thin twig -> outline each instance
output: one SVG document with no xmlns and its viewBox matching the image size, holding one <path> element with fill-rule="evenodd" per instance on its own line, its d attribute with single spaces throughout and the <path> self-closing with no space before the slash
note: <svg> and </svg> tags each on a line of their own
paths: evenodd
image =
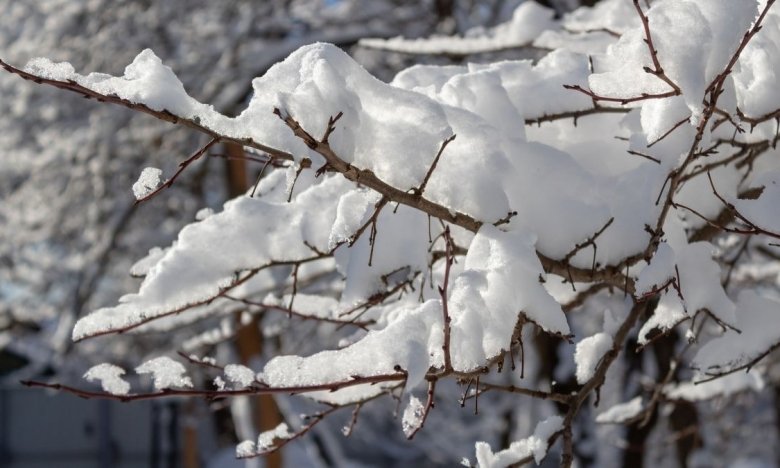
<svg viewBox="0 0 780 468">
<path fill-rule="evenodd" d="M 142 197 L 136 200 L 134 204 L 139 204 L 152 198 L 164 190 L 172 186 L 175 181 L 182 172 L 192 163 L 197 160 L 213 146 L 220 141 L 220 137 L 214 137 L 205 145 L 179 164 L 177 170 L 172 177 L 171 177 L 154 190 Z"/>
</svg>

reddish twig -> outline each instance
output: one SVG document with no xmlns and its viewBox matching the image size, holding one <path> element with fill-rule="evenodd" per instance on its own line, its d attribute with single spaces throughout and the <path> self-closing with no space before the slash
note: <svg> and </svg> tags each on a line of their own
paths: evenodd
<svg viewBox="0 0 780 468">
<path fill-rule="evenodd" d="M 614 102 L 623 105 L 651 99 L 661 99 L 679 95 L 679 92 L 674 90 L 661 93 L 642 93 L 638 96 L 626 97 L 611 97 L 599 95 L 578 85 L 563 85 L 566 89 L 578 91 L 590 97 L 595 101 Z"/>
<path fill-rule="evenodd" d="M 167 180 L 161 185 L 151 192 L 135 201 L 135 204 L 139 204 L 152 198 L 164 190 L 172 186 L 175 181 L 182 172 L 192 163 L 197 160 L 213 146 L 220 141 L 220 137 L 214 137 L 205 145 L 179 164 L 177 170 L 172 177 Z"/>
<path fill-rule="evenodd" d="M 414 428 L 406 437 L 409 440 L 413 439 L 416 434 L 422 429 L 425 423 L 430 412 L 434 406 L 435 390 L 438 379 L 436 377 L 432 377 L 428 379 L 427 399 L 419 425 Z"/>
<path fill-rule="evenodd" d="M 435 157 L 424 178 L 419 187 L 411 189 L 417 196 L 422 196 L 429 180 L 437 166 L 439 160 L 447 146 L 457 137 L 454 133 L 453 135 L 444 140 L 441 145 Z"/>
<path fill-rule="evenodd" d="M 445 263 L 445 267 L 443 283 L 438 289 L 441 298 L 443 319 L 443 333 L 444 335 L 442 348 L 444 361 L 444 372 L 450 373 L 453 369 L 451 358 L 450 342 L 451 336 L 451 318 L 449 313 L 447 293 L 449 282 L 450 271 L 454 260 L 452 252 L 453 242 L 448 225 L 444 231 L 444 237 L 446 248 Z"/>
<path fill-rule="evenodd" d="M 375 322 L 371 320 L 362 321 L 354 319 L 346 320 L 341 320 L 336 318 L 315 316 L 306 314 L 292 308 L 274 304 L 269 304 L 231 296 L 229 295 L 223 295 L 227 299 L 256 307 L 265 310 L 272 310 L 284 313 L 291 317 L 293 316 L 301 319 L 341 325 L 353 325 L 364 329 Z"/>
<path fill-rule="evenodd" d="M 645 36 L 644 40 L 648 48 L 653 64 L 653 68 L 645 67 L 644 71 L 657 77 L 668 84 L 674 91 L 676 96 L 682 93 L 678 85 L 673 82 L 665 73 L 658 58 L 658 52 L 654 45 L 647 15 L 643 11 L 638 0 L 633 0 L 634 5 L 644 29 Z"/>
<path fill-rule="evenodd" d="M 690 120 L 690 115 L 677 122 L 668 130 L 663 134 L 652 142 L 648 143 L 647 148 L 650 148 L 656 144 L 664 139 L 672 133 L 678 128 Z"/>
<path fill-rule="evenodd" d="M 241 389 L 216 390 L 200 389 L 166 389 L 153 392 L 119 395 L 106 392 L 89 391 L 70 386 L 57 383 L 49 383 L 25 380 L 20 382 L 23 386 L 53 389 L 66 392 L 83 398 L 106 399 L 124 402 L 153 399 L 165 397 L 201 397 L 211 400 L 227 397 L 246 395 L 275 394 L 297 394 L 321 391 L 334 391 L 358 385 L 397 382 L 402 382 L 406 380 L 407 376 L 406 372 L 399 372 L 391 374 L 382 374 L 371 376 L 355 376 L 350 379 L 331 383 L 284 387 L 272 387 L 256 385 Z"/>
</svg>

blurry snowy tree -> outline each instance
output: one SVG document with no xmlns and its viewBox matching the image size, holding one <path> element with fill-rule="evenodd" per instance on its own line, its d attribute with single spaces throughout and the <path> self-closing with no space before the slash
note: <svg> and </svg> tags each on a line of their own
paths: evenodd
<svg viewBox="0 0 780 468">
<path fill-rule="evenodd" d="M 451 19 L 426 30 L 451 36 L 362 40 L 362 50 L 462 57 L 519 48 L 542 57 L 538 60 L 406 68 L 386 84 L 376 79 L 337 46 L 323 43 L 303 46 L 272 67 L 252 65 L 270 55 L 238 28 L 215 28 L 205 14 L 196 25 L 172 21 L 191 34 L 204 34 L 211 46 L 176 53 L 195 74 L 187 88 L 204 89 L 202 105 L 151 49 L 143 50 L 120 76 L 76 73 L 72 64 L 37 58 L 20 68 L 2 61 L 10 74 L 150 115 L 182 127 L 164 148 L 181 154 L 185 137 L 200 133 L 204 142 L 174 170 L 168 161 L 139 154 L 136 143 L 164 140 L 170 130 L 143 117 L 139 133 L 124 137 L 126 122 L 89 131 L 114 133 L 104 148 L 86 144 L 77 118 L 67 130 L 46 136 L 53 107 L 43 102 L 9 101 L 3 134 L 5 148 L 22 147 L 33 139 L 40 154 L 18 157 L 22 178 L 9 170 L 11 209 L 2 209 L 8 237 L 29 252 L 6 269 L 49 284 L 47 261 L 79 271 L 84 263 L 97 270 L 76 290 L 92 296 L 121 229 L 150 244 L 149 225 L 165 226 L 162 212 L 141 225 L 125 220 L 135 212 L 114 187 L 132 187 L 142 209 L 182 191 L 186 202 L 166 207 L 182 217 L 214 202 L 186 194 L 188 173 L 211 178 L 205 164 L 222 144 L 232 144 L 227 156 L 258 164 L 257 183 L 218 210 L 202 210 L 168 247 L 153 249 L 129 270 L 143 279 L 138 292 L 80 318 L 84 297 L 67 319 L 56 320 L 60 331 L 72 325 L 72 340 L 110 351 L 109 360 L 153 376 L 153 391 L 143 391 L 144 378 L 125 381 L 123 367 L 105 363 L 89 368 L 84 378 L 100 383 L 102 391 L 30 380 L 27 385 L 55 388 L 82 396 L 126 401 L 151 398 L 276 396 L 286 422 L 238 445 L 237 455 L 246 459 L 273 452 L 306 434 L 315 434 L 322 463 L 341 465 L 354 456 L 337 432 L 375 446 L 375 464 L 456 461 L 494 467 L 543 462 L 603 466 L 654 463 L 705 466 L 753 461 L 771 466 L 775 460 L 778 378 L 771 352 L 779 345 L 780 163 L 776 147 L 780 130 L 780 16 L 772 0 L 605 1 L 561 15 L 534 2 L 521 2 L 511 15 L 498 6 L 466 14 L 442 1 L 434 4 Z M 307 25 L 336 15 L 365 26 L 353 4 L 339 1 L 314 12 L 301 1 L 283 8 L 292 18 L 280 51 L 320 38 L 346 46 L 369 33 L 364 29 L 342 41 L 321 31 L 304 39 Z M 94 237 L 70 265 L 51 251 L 54 232 L 83 230 L 83 215 L 64 213 L 57 219 L 40 208 L 81 211 L 64 192 L 100 179 L 82 198 L 95 197 Z M 262 332 L 266 360 L 246 363 L 215 345 L 237 335 L 236 315 Z M 80 156 L 67 170 L 82 183 L 54 185 L 67 144 Z M 2 294 L 26 299 L 37 294 L 26 278 L 5 285 Z M 163 27 L 151 48 L 184 47 Z M 381 430 L 380 417 L 398 406 L 397 431 Z M 147 166 L 132 185 L 125 163 L 143 158 Z M 278 22 L 248 6 L 243 11 L 271 30 Z M 12 316 L 21 322 L 44 323 L 21 306 Z M 380 23 L 391 15 L 372 6 L 368 13 Z M 110 106 L 101 106 L 100 119 L 118 119 Z M 408 24 L 426 23 L 410 6 Z M 492 12 L 507 22 L 476 21 Z M 344 22 L 334 21 L 333 35 L 346 33 Z M 255 72 L 251 94 L 241 78 Z M 234 113 L 248 96 L 246 108 L 233 118 L 218 111 Z M 236 73 L 213 73 L 221 62 Z M 399 446 L 399 434 L 420 443 Z M 144 351 L 127 347 L 143 336 Z M 551 2 L 562 13 L 566 2 Z"/>
</svg>

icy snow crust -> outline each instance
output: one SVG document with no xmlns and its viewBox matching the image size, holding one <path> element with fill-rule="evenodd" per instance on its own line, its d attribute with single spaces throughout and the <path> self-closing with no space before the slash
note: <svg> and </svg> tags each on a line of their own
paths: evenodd
<svg viewBox="0 0 780 468">
<path fill-rule="evenodd" d="M 452 326 L 452 362 L 457 370 L 471 371 L 508 348 L 520 314 L 547 332 L 566 336 L 570 329 L 560 307 L 540 283 L 545 279 L 538 254 L 559 260 L 613 218 L 612 224 L 599 236 L 596 256 L 589 247 L 572 256 L 572 266 L 610 265 L 644 250 L 661 208 L 654 203 L 667 177 L 688 150 L 705 87 L 726 62 L 757 13 L 755 2 L 655 1 L 648 12 L 664 69 L 683 91 L 681 98 L 647 102 L 624 117 L 597 116 L 615 121 L 617 136 L 629 139 L 631 148 L 658 157 L 660 164 L 640 159 L 626 164 L 625 148 L 591 139 L 584 145 L 564 144 L 559 122 L 534 132 L 522 122 L 549 114 L 589 109 L 593 102 L 581 93 L 560 93 L 562 83 L 589 86 L 597 93 L 618 97 L 669 91 L 669 85 L 640 70 L 651 63 L 641 27 L 635 22 L 622 24 L 610 16 L 581 13 L 565 20 L 584 30 L 598 24 L 625 33 L 594 60 L 595 74 L 589 73 L 588 56 L 565 50 L 553 51 L 535 65 L 525 60 L 458 67 L 413 67 L 399 74 L 390 85 L 378 81 L 334 45 L 316 44 L 303 47 L 253 81 L 255 93 L 247 108 L 236 118 L 226 117 L 188 96 L 176 76 L 149 49 L 141 53 L 120 78 L 102 74 L 78 75 L 70 65 L 36 58 L 26 69 L 45 78 L 74 81 L 86 87 L 194 120 L 217 133 L 239 139 L 248 138 L 320 165 L 325 161 L 300 141 L 272 111 L 277 107 L 315 137 L 323 134 L 329 117 L 344 112 L 328 142 L 338 157 L 404 191 L 420 185 L 442 142 L 454 134 L 426 188 L 425 198 L 485 222 L 478 234 L 460 233 L 469 253 L 453 272 L 448 293 Z M 334 262 L 346 281 L 337 305 L 321 305 L 322 309 L 352 306 L 382 289 L 382 276 L 407 265 L 411 272 L 425 272 L 428 261 L 428 216 L 406 206 L 383 210 L 377 220 L 378 238 L 371 267 L 367 234 L 350 247 L 342 244 L 370 217 L 378 196 L 333 173 L 314 178 L 312 169 L 302 173 L 289 204 L 286 197 L 296 169 L 276 170 L 262 181 L 258 197 L 243 196 L 227 203 L 223 210 L 185 228 L 171 247 L 153 253 L 133 270 L 146 275 L 138 293 L 124 296 L 116 307 L 103 308 L 78 321 L 72 335 L 76 339 L 135 326 L 164 315 L 168 328 L 187 318 L 170 314 L 194 304 L 205 304 L 252 270 L 279 262 L 299 261 L 338 246 Z M 442 366 L 442 303 L 434 293 L 421 304 L 409 298 L 378 309 L 377 325 L 351 346 L 306 357 L 282 356 L 269 361 L 260 378 L 273 386 L 317 385 L 362 376 L 408 371 L 410 388 L 421 382 L 428 368 Z M 668 238 L 648 265 L 638 264 L 640 294 L 680 275 L 683 300 L 670 287 L 651 321 L 653 326 L 668 328 L 704 308 L 726 323 L 745 322 L 750 331 L 750 315 L 767 313 L 759 300 L 747 300 L 750 312 L 740 313 L 719 285 L 719 267 L 711 258 L 712 246 L 706 243 L 687 244 L 683 222 L 672 212 L 664 228 Z M 746 49 L 726 90 L 727 113 L 742 105 L 749 113 L 778 107 L 780 92 L 765 77 L 776 64 L 760 49 L 762 35 Z M 695 179 L 675 198 L 707 214 L 717 213 L 723 206 Z M 762 180 L 768 199 L 738 201 L 739 209 L 765 219 L 777 196 L 776 177 Z M 580 366 L 587 375 L 611 339 L 606 333 L 581 342 Z M 329 401 L 352 401 L 383 390 L 377 385 L 320 393 L 314 397 Z M 663 123 L 690 120 L 661 144 L 647 148 L 652 139 L 669 129 Z M 760 347 L 728 333 L 720 340 L 732 340 L 747 359 Z M 729 358 L 710 353 L 705 365 L 728 365 Z M 738 175 L 725 169 L 713 172 L 713 179 L 732 181 Z M 499 229 L 490 225 L 512 211 L 519 213 Z M 777 27 L 779 17 L 771 13 L 763 32 Z M 771 332 L 760 329 L 761 344 L 774 343 Z M 258 275 L 253 285 L 273 284 L 270 277 Z M 215 310 L 203 305 L 194 313 L 198 317 Z M 313 315 L 332 317 L 333 311 L 309 311 Z M 704 134 L 703 146 L 719 135 Z"/>
</svg>

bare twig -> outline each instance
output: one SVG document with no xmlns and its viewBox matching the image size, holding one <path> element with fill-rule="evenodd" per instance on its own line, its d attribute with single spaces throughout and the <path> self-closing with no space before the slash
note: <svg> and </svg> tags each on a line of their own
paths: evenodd
<svg viewBox="0 0 780 468">
<path fill-rule="evenodd" d="M 272 310 L 284 313 L 301 319 L 343 325 L 353 325 L 364 329 L 375 322 L 372 320 L 363 321 L 355 319 L 344 320 L 330 317 L 325 317 L 306 314 L 294 309 L 276 304 L 270 304 L 232 296 L 227 294 L 222 297 L 231 300 L 256 307 L 265 310 Z"/>
<path fill-rule="evenodd" d="M 407 377 L 406 371 L 397 373 L 368 376 L 355 376 L 347 380 L 322 384 L 283 387 L 253 386 L 241 389 L 214 390 L 204 389 L 165 389 L 152 392 L 121 395 L 104 392 L 89 391 L 62 384 L 33 381 L 19 381 L 23 386 L 45 388 L 63 391 L 86 399 L 109 399 L 123 402 L 154 399 L 164 397 L 201 397 L 211 400 L 226 397 L 246 395 L 275 394 L 296 394 L 320 391 L 336 391 L 341 389 L 358 385 L 399 382 L 405 381 Z"/>
<path fill-rule="evenodd" d="M 453 240 L 450 234 L 449 227 L 445 227 L 444 236 L 446 246 L 445 269 L 443 283 L 438 289 L 441 298 L 443 319 L 443 333 L 444 335 L 442 348 L 444 360 L 444 373 L 450 373 L 453 369 L 451 358 L 450 340 L 451 336 L 451 319 L 448 308 L 448 303 L 447 292 L 449 283 L 449 279 L 451 267 L 454 260 L 452 253 Z"/>
<path fill-rule="evenodd" d="M 665 73 L 658 58 L 658 52 L 653 42 L 649 24 L 649 18 L 646 16 L 641 7 L 638 0 L 633 0 L 634 5 L 644 29 L 645 37 L 645 42 L 649 50 L 652 62 L 653 62 L 653 68 L 645 67 L 644 71 L 655 76 L 667 83 L 674 91 L 676 96 L 682 93 L 678 85 L 673 82 Z"/>
<path fill-rule="evenodd" d="M 197 160 L 213 146 L 220 141 L 219 137 L 213 138 L 205 145 L 179 164 L 177 170 L 172 177 L 171 177 L 158 187 L 146 195 L 136 200 L 135 203 L 138 204 L 151 199 L 162 191 L 172 186 L 175 181 L 182 172 L 192 163 Z"/>
<path fill-rule="evenodd" d="M 453 135 L 444 140 L 441 145 L 435 157 L 424 178 L 419 187 L 412 189 L 415 194 L 419 196 L 422 196 L 429 180 L 437 166 L 439 160 L 447 146 L 450 143 L 457 137 L 454 133 Z"/>
</svg>

